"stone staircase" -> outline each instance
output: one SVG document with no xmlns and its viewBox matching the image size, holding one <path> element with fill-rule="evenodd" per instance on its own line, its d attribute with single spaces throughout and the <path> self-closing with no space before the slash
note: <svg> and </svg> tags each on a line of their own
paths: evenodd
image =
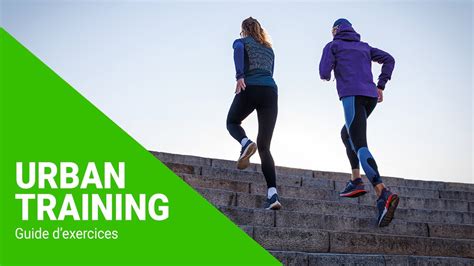
<svg viewBox="0 0 474 266">
<path fill-rule="evenodd" d="M 283 207 L 280 211 L 270 211 L 262 209 L 266 193 L 266 185 L 259 165 L 253 164 L 247 169 L 243 171 L 236 170 L 235 161 L 222 160 L 157 152 L 151 152 L 190 185 L 285 265 L 474 265 L 474 184 L 467 184 L 412 180 L 389 177 L 382 178 L 391 190 L 398 193 L 401 200 L 394 219 L 388 227 L 378 228 L 376 221 L 375 197 L 373 191 L 361 197 L 353 199 L 341 198 L 337 195 L 349 178 L 349 174 L 317 171 L 282 167 L 277 167 L 277 186 Z M 372 190 L 371 186 L 365 186 Z"/>
</svg>

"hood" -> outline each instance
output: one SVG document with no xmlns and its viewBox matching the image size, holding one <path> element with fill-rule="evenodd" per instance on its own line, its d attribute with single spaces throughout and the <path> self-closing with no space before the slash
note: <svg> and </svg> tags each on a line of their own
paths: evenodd
<svg viewBox="0 0 474 266">
<path fill-rule="evenodd" d="M 336 34 L 334 37 L 334 40 L 355 41 L 360 41 L 360 34 L 358 34 L 350 25 L 346 25 L 342 24 L 344 25 L 340 25 Z"/>
</svg>

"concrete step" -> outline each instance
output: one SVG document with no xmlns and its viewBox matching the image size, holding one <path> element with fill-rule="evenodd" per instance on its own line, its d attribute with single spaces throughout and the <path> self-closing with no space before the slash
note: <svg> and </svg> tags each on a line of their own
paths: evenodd
<svg viewBox="0 0 474 266">
<path fill-rule="evenodd" d="M 305 213 L 325 214 L 326 215 L 336 214 L 339 216 L 365 218 L 372 218 L 377 216 L 377 211 L 375 206 L 370 206 L 350 203 L 316 200 L 308 200 L 282 197 L 281 202 L 283 205 L 283 210 L 294 211 Z M 474 214 L 466 212 L 432 210 L 412 209 L 408 209 L 398 208 L 395 216 L 395 220 L 401 220 L 413 222 L 430 222 L 454 224 L 473 224 L 474 218 Z M 201 195 L 216 206 L 233 206 L 252 209 L 261 209 L 266 197 L 263 195 L 255 195 L 247 193 L 240 193 L 217 189 L 195 188 Z"/>
<path fill-rule="evenodd" d="M 364 205 L 371 206 L 375 205 L 377 198 L 375 195 L 367 194 L 357 198 L 342 198 L 337 191 L 329 189 L 324 189 L 317 187 L 301 186 L 303 187 L 288 185 L 279 185 L 277 188 L 281 197 L 302 199 L 357 203 Z M 178 174 L 189 184 L 194 187 L 221 189 L 237 192 L 250 193 L 260 195 L 266 195 L 266 184 L 247 181 L 236 181 L 231 179 L 202 176 L 186 174 Z M 403 194 L 399 194 L 401 199 L 398 207 L 409 209 L 450 210 L 464 212 L 474 212 L 470 207 L 469 202 L 464 201 L 441 199 L 432 199 L 426 198 L 408 197 Z M 393 192 L 398 192 L 394 188 Z"/>
<path fill-rule="evenodd" d="M 244 229 L 250 236 L 268 250 L 276 250 L 315 253 L 374 254 L 399 255 L 432 256 L 451 257 L 474 258 L 474 240 L 468 240 L 450 239 L 429 237 L 417 237 L 394 235 L 385 235 L 366 233 L 344 232 L 338 232 L 323 230 L 303 228 L 299 229 L 293 228 L 265 227 L 261 226 L 254 226 Z"/>
<path fill-rule="evenodd" d="M 277 167 L 278 189 L 284 209 L 277 211 L 262 210 L 266 192 L 265 181 L 258 164 L 251 164 L 249 168 L 243 171 L 235 170 L 236 162 L 232 161 L 156 152 L 151 153 L 156 156 L 232 220 L 241 228 L 286 265 L 473 265 L 474 251 L 474 184 L 465 184 L 414 180 L 390 177 L 382 177 L 391 190 L 400 195 L 401 199 L 395 218 L 389 227 L 378 228 L 376 222 L 377 213 L 373 189 L 369 184 L 365 185 L 371 193 L 355 199 L 340 198 L 338 193 L 345 185 L 350 176 L 346 173 L 339 173 L 282 167 Z"/>
<path fill-rule="evenodd" d="M 469 202 L 465 201 L 454 200 L 448 199 L 438 199 L 422 198 L 407 196 L 399 193 L 400 199 L 399 207 L 404 208 L 418 209 L 441 210 L 450 210 L 464 212 L 469 212 L 474 213 L 474 210 L 469 209 Z M 370 205 L 375 203 L 377 199 L 376 195 L 371 194 L 367 194 L 358 198 L 360 204 Z"/>
<path fill-rule="evenodd" d="M 236 207 L 220 207 L 218 209 L 238 225 L 247 226 L 260 226 L 302 228 L 320 229 L 334 231 L 359 232 L 382 234 L 431 237 L 459 239 L 474 239 L 474 225 L 428 223 L 414 222 L 395 219 L 388 227 L 379 228 L 375 217 L 366 218 L 364 217 L 353 217 L 312 213 L 305 213 L 281 210 L 277 211 L 271 211 L 260 209 L 251 209 Z"/>
<path fill-rule="evenodd" d="M 266 184 L 260 183 L 230 180 L 232 179 L 210 178 L 205 176 L 201 176 L 185 174 L 177 174 L 180 176 L 191 186 L 199 188 L 208 188 L 228 190 L 234 192 L 249 193 L 259 195 L 265 195 L 267 192 Z M 340 198 L 338 192 L 330 189 L 324 189 L 316 187 L 308 187 L 290 186 L 276 185 L 280 196 L 290 198 L 313 199 L 333 201 L 343 201 L 355 203 L 360 201 L 356 198 Z"/>
<path fill-rule="evenodd" d="M 474 193 L 474 184 L 439 182 L 441 181 L 426 181 L 383 176 L 383 179 L 386 184 L 390 186 L 395 186 L 414 187 L 426 189 L 457 191 L 461 191 Z M 196 166 L 218 167 L 219 168 L 235 169 L 236 165 L 236 161 L 228 160 L 214 159 L 195 156 L 183 155 L 160 152 L 151 151 L 152 154 L 163 162 L 170 162 L 180 164 L 186 164 Z M 344 173 L 329 172 L 323 171 L 318 171 L 277 166 L 277 173 L 284 176 L 289 175 L 293 175 L 303 177 L 316 177 L 328 179 L 335 181 L 344 182 L 349 179 L 350 174 Z M 250 172 L 261 172 L 261 168 L 259 164 L 251 164 L 249 168 L 243 171 Z M 472 194 L 468 197 L 472 199 Z"/>
<path fill-rule="evenodd" d="M 436 198 L 458 200 L 472 202 L 474 202 L 474 192 L 462 191 L 451 190 L 441 189 L 426 189 L 422 188 L 392 185 L 390 189 L 397 193 L 402 194 L 408 196 L 412 196 L 426 198 Z M 335 181 L 335 190 L 340 191 L 345 187 L 347 182 Z M 373 188 L 365 179 L 365 188 L 371 192 L 375 192 Z"/>
<path fill-rule="evenodd" d="M 271 254 L 281 261 L 284 266 L 327 266 L 344 265 L 349 266 L 356 265 L 360 266 L 381 265 L 393 266 L 398 265 L 448 265 L 453 266 L 474 265 L 474 259 L 451 257 L 439 257 L 415 256 L 393 255 L 369 254 L 352 254 L 330 253 L 316 253 L 294 252 L 270 250 Z"/>
<path fill-rule="evenodd" d="M 446 195 L 455 196 L 457 192 L 463 200 L 449 198 L 440 198 L 440 191 L 436 190 L 393 186 L 389 189 L 404 198 L 412 198 L 433 199 L 424 201 L 416 199 L 401 202 L 401 204 L 407 204 L 406 207 L 413 208 L 420 205 L 427 209 L 447 209 L 461 211 L 470 211 L 474 212 L 474 202 L 465 201 L 464 199 L 471 197 L 469 195 L 474 193 L 466 192 L 452 191 Z M 209 178 L 231 180 L 251 183 L 255 185 L 255 190 L 263 191 L 266 189 L 263 175 L 255 172 L 245 172 L 223 168 L 205 167 L 196 168 L 195 166 L 179 164 L 169 163 L 167 164 L 175 173 L 194 174 Z M 295 187 L 292 190 L 298 193 L 300 198 L 304 198 L 311 194 L 306 192 L 305 188 L 312 188 L 325 189 L 335 191 L 334 196 L 345 187 L 346 183 L 319 178 L 288 176 L 280 176 L 277 181 L 280 186 Z M 366 185 L 366 187 L 371 193 L 365 196 L 364 200 L 374 202 L 376 199 L 375 193 L 371 185 Z"/>
<path fill-rule="evenodd" d="M 439 196 L 440 198 L 449 199 L 463 200 L 465 201 L 474 202 L 474 192 L 461 191 L 449 190 L 439 190 Z"/>
</svg>

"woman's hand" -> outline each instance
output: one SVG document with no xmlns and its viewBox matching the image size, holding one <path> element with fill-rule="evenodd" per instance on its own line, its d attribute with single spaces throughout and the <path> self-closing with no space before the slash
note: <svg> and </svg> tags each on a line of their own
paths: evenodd
<svg viewBox="0 0 474 266">
<path fill-rule="evenodd" d="M 377 89 L 378 93 L 378 103 L 384 102 L 383 101 L 383 90 L 379 89 Z"/>
<path fill-rule="evenodd" d="M 240 92 L 245 90 L 246 86 L 244 79 L 245 78 L 241 78 L 237 80 L 235 94 L 239 94 Z"/>
</svg>

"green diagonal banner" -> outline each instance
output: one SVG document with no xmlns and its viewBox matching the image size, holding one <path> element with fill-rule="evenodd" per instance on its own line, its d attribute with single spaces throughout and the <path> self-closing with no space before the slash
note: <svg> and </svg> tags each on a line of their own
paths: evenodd
<svg viewBox="0 0 474 266">
<path fill-rule="evenodd" d="M 165 166 L 5 31 L 1 28 L 0 33 L 0 206 L 0 265 L 25 264 L 99 264 L 132 264 L 252 264 L 257 265 L 278 264 L 278 261 Z"/>
</svg>

